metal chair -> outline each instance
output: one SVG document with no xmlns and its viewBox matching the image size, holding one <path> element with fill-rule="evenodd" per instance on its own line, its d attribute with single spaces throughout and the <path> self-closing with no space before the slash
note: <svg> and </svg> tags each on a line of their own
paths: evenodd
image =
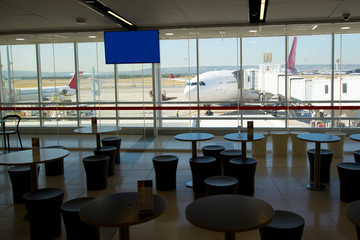
<svg viewBox="0 0 360 240">
<path fill-rule="evenodd" d="M 19 130 L 19 124 L 21 120 L 21 117 L 18 115 L 8 115 L 2 118 L 2 130 L 0 133 L 0 135 L 3 135 L 4 137 L 5 152 L 7 148 L 9 153 L 10 151 L 10 143 L 9 136 L 12 134 L 17 134 L 21 147 L 22 150 L 23 148 L 23 147 Z M 16 130 L 6 130 L 6 122 L 10 122 L 8 121 L 14 121 L 16 126 Z"/>
</svg>

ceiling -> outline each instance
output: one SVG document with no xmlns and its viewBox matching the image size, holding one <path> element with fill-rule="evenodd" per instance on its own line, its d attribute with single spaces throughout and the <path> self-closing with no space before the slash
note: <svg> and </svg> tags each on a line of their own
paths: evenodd
<svg viewBox="0 0 360 240">
<path fill-rule="evenodd" d="M 248 0 L 126 0 L 101 0 L 104 4 L 134 24 L 140 29 L 161 29 L 161 38 L 188 38 L 195 34 L 205 37 L 216 37 L 230 35 L 241 35 L 255 29 L 259 32 L 250 34 L 261 34 L 265 35 L 268 33 L 274 35 L 295 34 L 299 31 L 304 33 L 311 30 L 315 24 L 324 23 L 315 31 L 328 31 L 332 28 L 332 32 L 337 31 L 338 27 L 334 27 L 334 23 L 351 24 L 353 32 L 360 32 L 360 23 L 353 23 L 360 21 L 360 0 L 270 0 L 267 13 L 266 25 L 250 24 L 248 20 Z M 98 14 L 82 4 L 77 0 L 0 0 L 0 35 L 6 35 L 13 34 L 18 36 L 22 34 L 56 33 L 58 39 L 62 39 L 66 34 L 81 38 L 89 36 L 86 32 L 91 32 L 111 30 L 126 30 L 110 20 Z M 344 13 L 351 13 L 350 20 L 346 22 L 342 19 Z M 171 37 L 164 35 L 167 31 L 176 34 Z M 87 22 L 80 24 L 76 22 L 79 18 Z M 75 34 L 72 32 L 85 32 Z M 306 24 L 305 27 L 298 24 Z M 41 36 L 45 38 L 46 34 Z"/>
</svg>

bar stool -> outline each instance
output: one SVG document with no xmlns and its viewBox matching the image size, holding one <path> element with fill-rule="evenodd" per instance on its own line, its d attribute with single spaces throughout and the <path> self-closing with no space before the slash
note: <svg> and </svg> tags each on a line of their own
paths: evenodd
<svg viewBox="0 0 360 240">
<path fill-rule="evenodd" d="M 217 167 L 216 158 L 209 156 L 199 156 L 195 158 L 190 158 L 189 162 L 190 164 L 192 174 L 193 190 L 196 193 L 204 194 L 205 192 L 205 185 L 204 180 L 209 177 L 214 176 L 217 174 Z"/>
<path fill-rule="evenodd" d="M 271 132 L 272 141 L 273 155 L 278 155 L 283 156 L 287 155 L 287 152 L 288 148 L 287 148 L 289 136 L 289 132 L 281 131 L 274 131 L 276 132 Z"/>
<path fill-rule="evenodd" d="M 107 155 L 97 155 L 95 156 L 90 156 L 83 158 L 83 164 L 85 169 L 86 177 L 87 190 L 93 191 L 102 190 L 106 188 L 107 186 L 107 175 L 109 160 L 110 157 Z"/>
<path fill-rule="evenodd" d="M 255 132 L 264 135 L 264 138 L 258 141 L 255 141 L 251 142 L 252 146 L 252 156 L 266 156 L 267 141 L 269 134 L 268 132 Z"/>
<path fill-rule="evenodd" d="M 204 180 L 206 193 L 207 196 L 221 194 L 235 194 L 237 193 L 238 185 L 238 181 L 236 178 L 229 176 L 211 176 L 213 177 L 209 177 Z"/>
<path fill-rule="evenodd" d="M 330 150 L 325 149 L 321 149 L 320 152 L 320 182 L 323 183 L 329 183 L 330 181 L 330 169 L 333 156 L 333 152 Z M 309 149 L 307 152 L 309 162 L 310 166 L 310 181 L 314 181 L 314 165 L 315 153 L 315 149 Z"/>
<path fill-rule="evenodd" d="M 301 240 L 305 223 L 304 218 L 297 214 L 292 212 L 276 210 L 275 215 L 272 221 L 266 226 L 259 229 L 261 240 L 275 240 L 273 239 L 280 240 Z"/>
<path fill-rule="evenodd" d="M 26 201 L 22 198 L 24 194 L 31 191 L 31 170 L 30 166 L 24 166 L 26 165 L 22 166 L 13 166 L 8 168 L 8 172 L 12 185 L 13 202 L 16 203 L 23 203 Z M 39 174 L 40 167 L 41 166 L 37 165 L 37 170 Z"/>
<path fill-rule="evenodd" d="M 61 235 L 61 219 L 60 206 L 62 203 L 64 194 L 64 190 L 59 188 L 45 188 L 30 192 L 26 193 L 24 197 L 26 208 L 29 217 L 30 235 L 30 239 L 35 240 L 42 240 L 55 239 Z"/>
<path fill-rule="evenodd" d="M 82 206 L 83 206 L 88 202 L 96 198 L 88 197 L 79 198 L 73 199 L 63 203 L 60 208 L 61 209 L 61 213 L 65 227 L 66 231 L 66 239 L 69 240 L 87 239 L 88 240 L 100 240 L 100 235 L 99 228 L 94 226 L 89 225 L 85 223 L 80 219 L 79 212 Z"/>
<path fill-rule="evenodd" d="M 156 182 L 156 189 L 162 191 L 166 191 L 176 189 L 176 173 L 178 162 L 178 157 L 173 155 L 160 155 L 152 158 L 153 163 L 155 172 Z"/>
<path fill-rule="evenodd" d="M 220 175 L 222 174 L 222 170 L 221 157 L 220 152 L 225 150 L 225 147 L 224 147 L 220 145 L 207 145 L 202 148 L 203 155 L 206 156 L 211 156 L 216 158 L 217 163 L 219 172 L 217 173 Z"/>
<path fill-rule="evenodd" d="M 360 200 L 360 163 L 344 162 L 337 164 L 337 168 L 338 172 L 340 187 L 340 200 L 344 201 L 345 202 L 352 202 L 358 200 Z"/>
<path fill-rule="evenodd" d="M 339 158 L 337 157 L 343 157 L 343 148 L 346 135 L 346 133 L 342 132 L 326 132 L 326 134 L 329 134 L 334 135 L 340 137 L 340 141 L 332 143 L 328 143 L 328 149 L 332 151 L 333 151 L 333 157 Z"/>
<path fill-rule="evenodd" d="M 239 158 L 234 158 L 230 160 L 231 176 L 237 178 L 239 180 L 237 194 L 245 195 L 249 196 L 253 196 L 254 192 L 255 180 L 255 174 L 257 162 L 257 160 L 250 158 L 243 159 L 238 157 Z"/>
<path fill-rule="evenodd" d="M 307 142 L 299 139 L 298 140 L 297 135 L 301 134 L 305 134 L 310 132 L 302 131 L 293 131 L 289 133 L 291 139 L 292 147 L 292 155 L 295 156 L 306 156 L 307 144 Z"/>
<path fill-rule="evenodd" d="M 115 173 L 115 160 L 116 156 L 117 148 L 113 146 L 103 146 L 105 147 L 95 148 L 93 151 L 95 156 L 98 155 L 105 155 L 109 156 L 109 160 L 107 172 L 107 176 L 113 176 Z"/>
<path fill-rule="evenodd" d="M 220 152 L 221 159 L 223 171 L 223 175 L 229 176 L 231 175 L 230 162 L 230 161 L 232 158 L 241 157 L 242 152 L 238 150 L 225 150 Z"/>
<path fill-rule="evenodd" d="M 48 176 L 55 176 L 64 174 L 64 158 L 58 160 L 47 162 L 45 162 L 45 175 Z M 63 146 L 49 146 L 47 147 L 44 148 L 50 148 L 67 149 Z"/>
<path fill-rule="evenodd" d="M 102 138 L 101 141 L 103 146 L 113 146 L 117 148 L 115 159 L 115 164 L 120 164 L 120 154 L 121 140 L 123 140 L 119 137 L 105 137 L 107 138 Z"/>
</svg>

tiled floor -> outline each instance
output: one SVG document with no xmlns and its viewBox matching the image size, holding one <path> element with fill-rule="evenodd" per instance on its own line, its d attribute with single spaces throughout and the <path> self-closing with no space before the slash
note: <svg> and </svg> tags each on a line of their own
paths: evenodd
<svg viewBox="0 0 360 240">
<path fill-rule="evenodd" d="M 116 174 L 108 179 L 108 186 L 106 190 L 98 191 L 86 191 L 85 175 L 81 159 L 92 154 L 91 150 L 95 145 L 95 138 L 79 136 L 69 136 L 51 137 L 47 135 L 40 136 L 42 146 L 63 145 L 70 149 L 70 154 L 65 160 L 65 175 L 46 178 L 43 165 L 39 177 L 40 187 L 59 187 L 65 189 L 65 196 L 64 201 L 83 196 L 91 196 L 96 197 L 117 192 L 137 191 L 137 180 L 146 179 L 152 179 L 155 186 L 155 177 L 152 162 L 152 156 L 167 153 L 177 155 L 179 159 L 176 191 L 161 192 L 153 190 L 159 195 L 166 199 L 168 206 L 166 212 L 155 220 L 130 227 L 130 239 L 135 240 L 174 240 L 178 239 L 189 240 L 223 239 L 223 233 L 212 232 L 193 226 L 185 219 L 185 208 L 193 199 L 192 189 L 186 187 L 184 183 L 191 179 L 191 173 L 188 161 L 191 155 L 190 148 L 190 143 L 177 141 L 171 136 L 148 137 L 129 135 L 122 136 L 121 164 L 116 166 Z M 336 164 L 343 161 L 354 161 L 352 151 L 360 148 L 360 144 L 346 138 L 343 158 L 334 158 L 331 167 L 331 180 L 328 191 L 311 191 L 306 188 L 306 184 L 309 183 L 309 167 L 306 156 L 296 157 L 291 156 L 291 141 L 288 145 L 289 151 L 288 156 L 273 156 L 271 137 L 269 137 L 266 156 L 256 157 L 258 161 L 255 179 L 255 197 L 265 200 L 276 209 L 294 211 L 305 218 L 305 226 L 303 239 L 356 239 L 355 228 L 344 215 L 346 203 L 339 201 L 339 182 L 336 168 Z M 25 206 L 21 204 L 13 204 L 11 186 L 6 167 L 0 166 L 0 239 L 4 240 L 13 239 L 29 239 L 29 231 L 28 222 L 24 222 Z M 198 143 L 198 149 L 205 145 L 214 144 L 222 144 L 227 149 L 240 148 L 240 144 L 224 140 L 223 136 L 216 136 L 213 140 Z M 236 239 L 260 239 L 259 232 L 255 231 L 236 233 Z M 101 228 L 102 239 L 112 239 L 113 231 Z M 30 147 L 30 136 L 23 136 L 25 147 Z M 66 239 L 64 227 L 60 239 Z M 251 157 L 251 144 L 248 144 L 248 153 Z M 314 145 L 309 143 L 307 148 L 314 148 Z M 17 146 L 15 139 L 11 146 Z"/>
</svg>

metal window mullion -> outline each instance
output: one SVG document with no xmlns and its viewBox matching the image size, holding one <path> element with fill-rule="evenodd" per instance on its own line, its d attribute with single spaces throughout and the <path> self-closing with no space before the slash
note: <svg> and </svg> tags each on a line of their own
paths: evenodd
<svg viewBox="0 0 360 240">
<path fill-rule="evenodd" d="M 330 89 L 331 93 L 331 107 L 335 106 L 334 105 L 334 82 L 335 84 L 334 77 L 334 62 L 335 52 L 334 54 L 335 46 L 335 36 L 333 32 L 332 34 L 332 38 L 331 61 L 331 66 L 332 70 L 331 77 L 331 91 Z M 331 125 L 333 129 L 335 125 L 334 113 L 335 113 L 334 109 L 333 108 L 331 111 Z"/>
<path fill-rule="evenodd" d="M 199 108 L 200 104 L 200 94 L 199 87 L 200 89 L 199 78 L 200 71 L 199 68 L 199 39 L 200 38 L 196 37 L 196 57 L 197 75 L 197 105 Z M 196 120 L 197 124 L 197 128 L 200 128 L 200 111 L 198 108 L 197 113 L 197 118 Z M 189 54 L 189 58 L 190 60 L 190 56 Z M 190 63 L 189 66 L 190 68 Z M 190 47 L 189 45 L 188 47 Z"/>
<path fill-rule="evenodd" d="M 74 42 L 74 61 L 75 65 L 76 83 L 76 89 L 75 93 L 76 101 L 76 106 L 79 107 L 79 72 L 79 66 L 78 47 L 78 43 L 76 42 Z M 80 114 L 78 110 L 76 111 L 77 119 L 77 126 L 80 127 Z"/>
<path fill-rule="evenodd" d="M 38 106 L 41 107 L 42 99 L 42 84 L 41 67 L 40 49 L 40 45 L 39 44 L 35 44 L 36 56 L 37 73 L 38 91 Z M 43 127 L 44 125 L 43 112 L 41 109 L 39 113 L 40 123 L 40 127 Z"/>
<path fill-rule="evenodd" d="M 116 64 L 114 64 L 114 79 L 115 83 L 114 81 L 115 91 L 115 107 L 118 107 L 118 65 Z M 119 113 L 118 115 L 119 111 L 117 109 L 115 113 L 116 120 L 115 118 L 115 125 L 117 126 L 121 125 L 119 123 Z"/>
<path fill-rule="evenodd" d="M 287 106 L 289 105 L 288 92 L 288 80 L 289 82 L 288 74 L 288 70 L 287 72 L 288 66 L 288 60 L 287 62 L 288 56 L 288 40 L 289 36 L 287 35 L 284 36 L 285 40 L 285 52 L 284 50 L 285 56 L 285 98 L 287 102 Z M 289 116 L 288 111 L 285 111 L 285 128 L 288 129 L 289 125 Z"/>
</svg>

